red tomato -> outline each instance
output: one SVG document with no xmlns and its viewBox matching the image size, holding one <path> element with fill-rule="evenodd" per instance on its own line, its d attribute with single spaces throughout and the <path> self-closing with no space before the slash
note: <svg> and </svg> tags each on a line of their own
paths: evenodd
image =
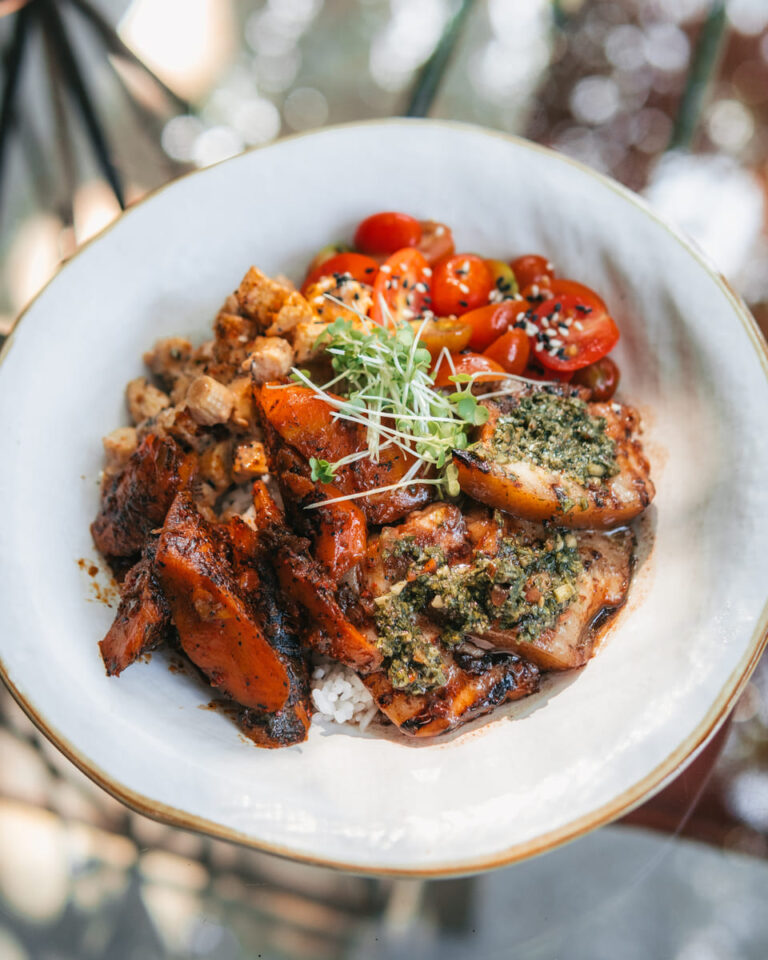
<svg viewBox="0 0 768 960">
<path fill-rule="evenodd" d="M 431 265 L 454 254 L 455 248 L 452 232 L 445 224 L 429 220 L 421 221 L 422 235 L 418 248 L 424 255 Z"/>
<path fill-rule="evenodd" d="M 454 387 L 459 390 L 463 385 L 455 385 L 449 378 L 455 374 L 481 374 L 476 379 L 480 381 L 497 380 L 504 376 L 504 368 L 494 360 L 482 354 L 470 353 L 463 354 L 451 354 L 454 370 L 444 356 L 441 361 L 433 370 L 435 377 L 435 385 L 439 387 Z"/>
<path fill-rule="evenodd" d="M 574 371 L 590 365 L 604 356 L 615 346 L 619 338 L 618 328 L 600 300 L 593 294 L 587 303 L 584 298 L 563 292 L 531 308 L 534 323 L 540 332 L 531 338 L 532 358 L 549 370 L 564 371 Z"/>
<path fill-rule="evenodd" d="M 551 263 L 544 257 L 534 254 L 521 256 L 511 261 L 511 266 L 520 289 L 536 284 L 540 285 L 554 277 L 554 269 Z"/>
<path fill-rule="evenodd" d="M 490 304 L 470 311 L 462 315 L 462 321 L 472 327 L 472 335 L 469 341 L 469 348 L 474 351 L 483 352 L 514 323 L 518 315 L 529 306 L 525 302 L 512 300 L 494 304 Z"/>
<path fill-rule="evenodd" d="M 418 246 L 422 238 L 422 227 L 418 220 L 406 214 L 395 212 L 381 212 L 367 218 L 360 223 L 356 231 L 354 239 L 355 246 L 364 253 L 390 255 L 404 247 Z"/>
<path fill-rule="evenodd" d="M 361 254 L 349 252 L 336 254 L 313 268 L 308 272 L 301 289 L 302 294 L 314 283 L 322 277 L 337 274 L 349 273 L 356 280 L 373 286 L 379 267 L 378 263 L 374 260 Z"/>
<path fill-rule="evenodd" d="M 430 279 L 431 271 L 424 255 L 414 248 L 405 248 L 394 253 L 380 268 L 374 287 L 371 317 L 376 324 L 385 325 L 390 318 L 395 323 L 412 319 L 422 314 L 430 305 L 431 284 Z M 386 308 L 382 307 L 382 299 Z"/>
<path fill-rule="evenodd" d="M 494 284 L 493 276 L 486 262 L 481 258 L 472 254 L 459 254 L 442 261 L 435 266 L 433 282 L 434 312 L 442 316 L 454 314 L 458 316 L 487 303 Z"/>
<path fill-rule="evenodd" d="M 515 328 L 509 330 L 496 340 L 484 351 L 484 355 L 500 364 L 506 372 L 517 375 L 523 374 L 528 362 L 530 351 L 529 339 L 523 329 Z"/>
<path fill-rule="evenodd" d="M 591 391 L 591 400 L 598 402 L 606 402 L 612 398 L 618 386 L 620 378 L 620 372 L 618 366 L 610 357 L 606 356 L 592 364 L 576 372 L 573 379 L 574 383 L 588 387 Z"/>
<path fill-rule="evenodd" d="M 608 312 L 604 302 L 595 291 L 585 285 L 573 280 L 562 278 L 553 278 L 546 285 L 546 289 L 550 292 L 552 296 L 558 296 L 562 294 L 569 294 L 578 297 L 585 305 Z"/>
</svg>

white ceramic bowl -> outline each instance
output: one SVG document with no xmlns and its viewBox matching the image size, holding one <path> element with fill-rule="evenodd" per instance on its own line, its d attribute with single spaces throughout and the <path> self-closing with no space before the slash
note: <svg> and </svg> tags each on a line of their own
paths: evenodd
<svg viewBox="0 0 768 960">
<path fill-rule="evenodd" d="M 765 645 L 768 526 L 766 415 L 768 404 L 765 346 L 743 304 L 698 253 L 629 192 L 578 164 L 532 144 L 471 127 L 435 122 L 393 121 L 337 128 L 293 138 L 177 181 L 125 215 L 63 269 L 32 305 L 5 349 L 0 380 L 0 462 L 0 658 L 5 681 L 35 722 L 88 775 L 129 805 L 153 817 L 287 855 L 364 871 L 427 873 L 469 872 L 532 855 L 616 817 L 657 789 L 700 748 L 732 704 Z M 581 672 L 549 678 L 540 693 L 445 741 L 417 745 L 314 724 L 307 744 L 265 752 L 244 741 L 227 717 L 200 708 L 211 694 L 189 677 L 174 674 L 161 654 L 114 679 L 106 678 L 97 647 L 113 613 L 97 601 L 77 560 L 95 557 L 88 526 L 97 508 L 102 435 L 124 421 L 123 384 L 141 372 L 141 353 L 159 336 L 184 333 L 203 338 L 220 303 L 250 265 L 299 277 L 311 254 L 331 240 L 348 237 L 359 219 L 379 209 L 399 209 L 450 223 L 460 248 L 505 257 L 541 250 L 561 271 L 601 291 L 623 331 L 617 358 L 623 372 L 622 395 L 641 407 L 658 495 L 647 522 L 655 527 L 655 546 L 641 563 L 628 601 L 598 656 Z"/>
</svg>

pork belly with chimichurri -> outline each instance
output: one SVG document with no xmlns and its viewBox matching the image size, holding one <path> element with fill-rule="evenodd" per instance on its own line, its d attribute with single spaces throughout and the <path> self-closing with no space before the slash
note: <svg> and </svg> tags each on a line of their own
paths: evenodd
<svg viewBox="0 0 768 960">
<path fill-rule="evenodd" d="M 476 500 L 528 520 L 551 520 L 568 528 L 610 528 L 625 525 L 645 509 L 656 494 L 639 440 L 639 417 L 633 409 L 619 403 L 587 403 L 570 387 L 545 387 L 484 401 L 490 413 L 473 446 L 466 450 L 454 451 L 453 458 L 462 490 Z"/>
</svg>

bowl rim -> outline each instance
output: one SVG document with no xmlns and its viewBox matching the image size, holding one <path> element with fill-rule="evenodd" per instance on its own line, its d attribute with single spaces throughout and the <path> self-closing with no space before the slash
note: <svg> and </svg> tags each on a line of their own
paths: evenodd
<svg viewBox="0 0 768 960">
<path fill-rule="evenodd" d="M 452 861 L 428 867 L 405 867 L 362 864 L 318 856 L 264 841 L 210 820 L 152 799 L 109 776 L 57 731 L 14 683 L 0 655 L 0 677 L 18 705 L 40 731 L 71 762 L 102 789 L 134 811 L 166 825 L 189 830 L 312 866 L 338 869 L 352 874 L 431 879 L 465 875 L 501 868 L 548 851 L 577 838 L 626 814 L 663 788 L 665 784 L 693 760 L 726 719 L 768 644 L 768 590 L 766 600 L 744 653 L 696 729 L 652 771 L 604 805 L 560 827 L 489 856 Z M 553 157 L 587 175 L 631 204 L 669 233 L 704 269 L 722 291 L 749 338 L 767 380 L 768 376 L 768 345 L 743 299 L 738 295 L 724 275 L 690 237 L 658 215 L 643 198 L 614 179 L 565 154 L 522 137 L 477 124 L 445 119 L 390 117 L 336 124 L 289 135 L 263 146 L 255 146 L 202 169 L 190 170 L 150 191 L 86 241 L 58 265 L 49 279 L 18 315 L 0 351 L 0 369 L 7 358 L 20 325 L 45 290 L 73 260 L 143 204 L 186 179 L 238 158 L 292 141 L 334 132 L 379 126 L 440 127 L 459 133 L 468 132 L 501 139 L 518 147 Z"/>
</svg>

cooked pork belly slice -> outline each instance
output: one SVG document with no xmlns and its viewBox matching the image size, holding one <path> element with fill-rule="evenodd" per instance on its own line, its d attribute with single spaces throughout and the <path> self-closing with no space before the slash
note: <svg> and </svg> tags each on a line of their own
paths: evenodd
<svg viewBox="0 0 768 960">
<path fill-rule="evenodd" d="M 308 555 L 308 542 L 284 532 L 274 531 L 272 540 L 277 577 L 284 592 L 307 611 L 319 630 L 307 630 L 304 639 L 322 653 L 347 664 L 363 674 L 380 668 L 383 658 L 372 637 L 353 623 L 348 612 L 342 608 L 337 595 L 338 584 L 332 580 L 325 569 Z"/>
<path fill-rule="evenodd" d="M 143 654 L 159 645 L 168 635 L 172 628 L 170 608 L 163 594 L 154 571 L 155 543 L 150 540 L 145 547 L 141 560 L 129 570 L 121 587 L 121 600 L 113 623 L 108 633 L 99 645 L 108 676 L 117 676 Z"/>
<path fill-rule="evenodd" d="M 241 544 L 233 548 L 231 540 L 224 532 L 203 520 L 187 494 L 178 494 L 169 512 L 157 548 L 156 565 L 159 580 L 169 603 L 182 648 L 192 661 L 205 673 L 212 685 L 243 706 L 262 712 L 276 712 L 304 698 L 306 684 L 306 666 L 299 650 L 298 640 L 289 631 L 274 592 L 274 586 L 257 566 L 247 569 Z"/>
<path fill-rule="evenodd" d="M 589 418 L 605 420 L 604 437 L 614 444 L 614 468 L 600 462 L 585 463 L 586 477 L 576 477 L 570 464 L 559 469 L 520 455 L 518 446 L 505 448 L 505 431 L 521 404 L 528 402 L 534 393 L 555 403 L 583 404 L 577 397 L 569 396 L 567 390 L 526 391 L 498 402 L 486 401 L 491 416 L 480 432 L 479 443 L 473 450 L 454 451 L 453 458 L 461 488 L 475 500 L 530 520 L 553 520 L 560 525 L 573 528 L 609 528 L 625 525 L 648 506 L 655 493 L 647 462 L 637 439 L 639 419 L 635 411 L 619 403 L 589 403 L 583 407 Z M 526 436 L 535 436 L 535 410 L 528 421 L 533 425 Z M 570 438 L 571 450 L 578 451 L 581 440 Z M 593 447 L 583 446 L 585 459 L 599 444 L 598 440 Z"/>
<path fill-rule="evenodd" d="M 435 624 L 461 632 L 462 618 L 466 618 L 466 635 L 480 637 L 500 649 L 510 650 L 548 670 L 580 667 L 593 655 L 598 635 L 597 627 L 605 615 L 624 604 L 630 582 L 633 540 L 630 530 L 604 532 L 552 530 L 534 523 L 491 511 L 477 504 L 462 511 L 450 504 L 436 504 L 414 513 L 405 523 L 384 529 L 370 539 L 366 561 L 361 571 L 361 606 L 373 616 L 381 598 L 400 594 L 414 579 L 435 576 L 434 586 L 450 582 L 450 577 L 470 577 L 477 566 L 504 559 L 505 540 L 544 553 L 543 569 L 533 573 L 519 591 L 529 604 L 520 608 L 520 620 L 506 625 L 499 621 L 510 590 L 502 576 L 494 587 L 484 586 L 487 601 L 476 609 L 479 616 L 470 619 L 469 603 L 475 603 L 472 592 L 466 595 L 466 608 L 451 609 L 451 597 L 427 586 L 425 598 L 415 610 L 414 634 L 423 638 Z M 536 605 L 546 603 L 552 611 L 549 625 L 544 614 L 541 629 L 529 629 L 536 616 Z M 566 575 L 556 580 L 558 570 Z M 497 602 L 499 615 L 493 614 Z"/>
<path fill-rule="evenodd" d="M 305 475 L 310 476 L 309 458 L 324 459 L 331 463 L 367 449 L 366 428 L 352 422 L 334 418 L 335 408 L 308 388 L 295 385 L 267 384 L 253 387 L 256 410 L 265 432 L 265 440 L 272 469 L 279 478 L 280 472 L 275 466 L 279 453 L 286 445 L 301 457 Z M 389 486 L 401 482 L 415 461 L 392 446 L 386 447 L 381 453 L 377 463 L 366 457 L 339 468 L 333 484 L 345 495 L 362 494 L 366 491 Z M 354 501 L 371 524 L 392 523 L 406 516 L 414 509 L 427 503 L 432 497 L 431 487 L 416 484 L 360 497 Z"/>
<path fill-rule="evenodd" d="M 430 737 L 448 731 L 489 712 L 502 703 L 523 698 L 537 691 L 539 682 L 539 672 L 536 666 L 515 655 L 499 651 L 493 651 L 474 657 L 457 652 L 446 655 L 446 684 L 425 694 L 411 694 L 394 688 L 385 670 L 361 677 L 381 710 L 403 733 L 417 737 Z"/>
<path fill-rule="evenodd" d="M 114 476 L 103 494 L 99 514 L 90 529 L 96 546 L 105 557 L 128 557 L 139 554 L 150 532 L 162 525 L 168 510 L 177 492 L 188 484 L 193 472 L 194 458 L 184 453 L 179 445 L 170 437 L 163 438 L 150 434 L 144 438 L 123 469 Z"/>
<path fill-rule="evenodd" d="M 626 599 L 631 573 L 633 538 L 629 531 L 623 530 L 610 534 L 598 532 L 583 532 L 578 535 L 578 551 L 584 570 L 576 581 L 576 597 L 560 614 L 554 626 L 532 639 L 521 638 L 516 630 L 493 629 L 483 634 L 483 638 L 493 643 L 494 647 L 513 651 L 537 664 L 543 670 L 564 670 L 583 666 L 594 654 L 599 635 L 598 629 L 606 614 L 621 606 Z"/>
</svg>

